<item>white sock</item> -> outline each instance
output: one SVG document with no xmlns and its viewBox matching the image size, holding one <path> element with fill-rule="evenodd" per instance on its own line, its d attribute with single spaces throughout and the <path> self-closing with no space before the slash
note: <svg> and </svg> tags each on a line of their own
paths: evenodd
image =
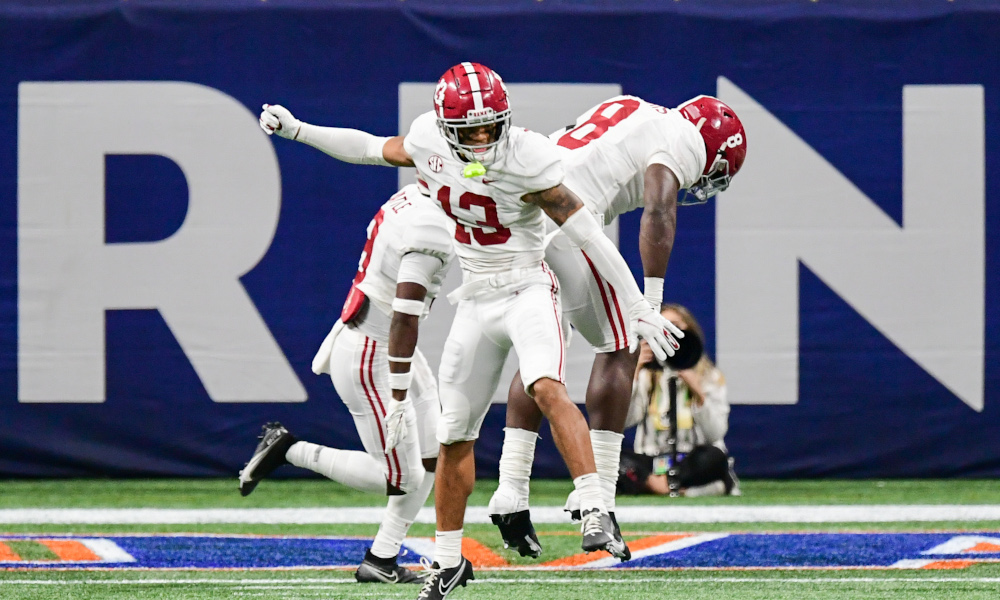
<svg viewBox="0 0 1000 600">
<path fill-rule="evenodd" d="M 399 496 L 393 496 L 389 498 L 386 512 L 371 548 L 372 553 L 381 558 L 391 558 L 397 556 L 404 539 L 417 514 L 426 501 L 433 486 L 435 474 L 427 471 L 420 486 L 412 492 Z"/>
<path fill-rule="evenodd" d="M 623 434 L 602 430 L 591 430 L 590 435 L 597 472 L 601 480 L 602 492 L 602 498 L 608 510 L 614 512 L 616 505 L 615 498 L 622 444 L 624 438 Z"/>
<path fill-rule="evenodd" d="M 524 502 L 523 508 L 519 506 L 517 510 L 524 510 L 528 509 L 529 483 L 536 442 L 539 436 L 534 432 L 517 428 L 505 427 L 504 432 L 504 440 L 499 465 L 499 488 L 505 488 L 515 494 L 519 500 L 523 498 Z"/>
<path fill-rule="evenodd" d="M 386 494 L 386 480 L 380 463 L 365 452 L 335 449 L 306 442 L 295 442 L 286 453 L 286 459 L 293 465 L 311 470 L 333 480 L 358 490 L 382 494 Z"/>
<path fill-rule="evenodd" d="M 435 543 L 434 560 L 442 568 L 449 568 L 458 566 L 461 561 L 461 549 L 463 533 L 463 529 L 452 531 L 436 531 Z"/>
<path fill-rule="evenodd" d="M 602 491 L 601 480 L 596 472 L 576 477 L 573 481 L 575 488 L 579 494 L 581 514 L 597 508 L 600 512 L 607 512 L 606 506 L 602 498 Z"/>
</svg>

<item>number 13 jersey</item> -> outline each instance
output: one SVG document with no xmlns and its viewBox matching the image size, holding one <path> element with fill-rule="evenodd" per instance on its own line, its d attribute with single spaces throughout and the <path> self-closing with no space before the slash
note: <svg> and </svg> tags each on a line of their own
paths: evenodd
<svg viewBox="0 0 1000 600">
<path fill-rule="evenodd" d="M 463 269 L 473 273 L 504 272 L 510 269 L 540 264 L 544 254 L 545 217 L 540 208 L 522 201 L 521 196 L 555 187 L 563 181 L 564 170 L 554 143 L 544 136 L 521 128 L 511 127 L 504 148 L 498 152 L 496 162 L 490 165 L 485 175 L 467 178 L 462 175 L 467 164 L 455 158 L 438 128 L 433 111 L 417 117 L 403 143 L 416 166 L 418 182 L 455 222 L 456 251 Z"/>
</svg>

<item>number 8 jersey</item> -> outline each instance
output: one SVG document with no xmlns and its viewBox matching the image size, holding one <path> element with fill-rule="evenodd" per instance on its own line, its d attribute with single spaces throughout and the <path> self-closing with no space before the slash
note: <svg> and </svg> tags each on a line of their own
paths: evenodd
<svg viewBox="0 0 1000 600">
<path fill-rule="evenodd" d="M 474 273 L 500 272 L 541 263 L 544 252 L 545 218 L 540 208 L 522 201 L 521 196 L 555 187 L 563 182 L 564 170 L 553 142 L 544 136 L 521 128 L 511 127 L 506 144 L 484 175 L 467 178 L 462 175 L 467 164 L 454 156 L 438 128 L 433 111 L 417 117 L 405 138 L 404 147 L 416 165 L 419 183 L 455 223 L 456 252 L 464 270 Z"/>
<path fill-rule="evenodd" d="M 704 140 L 695 124 L 686 119 L 679 111 L 662 107 L 633 96 L 618 96 L 604 102 L 581 115 L 573 127 L 555 132 L 550 137 L 557 145 L 567 173 L 565 185 L 579 196 L 589 209 L 604 216 L 605 223 L 622 214 L 643 206 L 645 169 L 652 164 L 662 164 L 669 168 L 677 178 L 682 190 L 697 182 L 705 168 L 707 158 Z"/>
</svg>

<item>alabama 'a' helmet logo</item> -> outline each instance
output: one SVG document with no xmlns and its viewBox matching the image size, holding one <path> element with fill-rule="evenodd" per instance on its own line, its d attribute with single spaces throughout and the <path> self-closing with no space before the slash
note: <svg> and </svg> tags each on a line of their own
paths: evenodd
<svg viewBox="0 0 1000 600">
<path fill-rule="evenodd" d="M 445 100 L 445 95 L 448 84 L 444 78 L 441 78 L 436 87 L 434 95 L 434 103 L 436 112 L 439 117 L 443 116 Z"/>
</svg>

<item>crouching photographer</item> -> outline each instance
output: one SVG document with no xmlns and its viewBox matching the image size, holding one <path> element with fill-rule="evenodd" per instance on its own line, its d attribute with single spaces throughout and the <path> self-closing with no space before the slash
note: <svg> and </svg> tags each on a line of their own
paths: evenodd
<svg viewBox="0 0 1000 600">
<path fill-rule="evenodd" d="M 724 376 L 703 351 L 703 332 L 693 315 L 682 305 L 666 304 L 660 313 L 686 333 L 681 350 L 665 364 L 659 364 L 646 344 L 642 342 L 626 427 L 636 427 L 633 453 L 624 448 L 619 465 L 618 494 L 657 494 L 679 496 L 740 495 L 739 483 L 723 439 L 728 429 L 729 406 Z M 676 410 L 671 414 L 671 387 L 674 391 Z"/>
</svg>

